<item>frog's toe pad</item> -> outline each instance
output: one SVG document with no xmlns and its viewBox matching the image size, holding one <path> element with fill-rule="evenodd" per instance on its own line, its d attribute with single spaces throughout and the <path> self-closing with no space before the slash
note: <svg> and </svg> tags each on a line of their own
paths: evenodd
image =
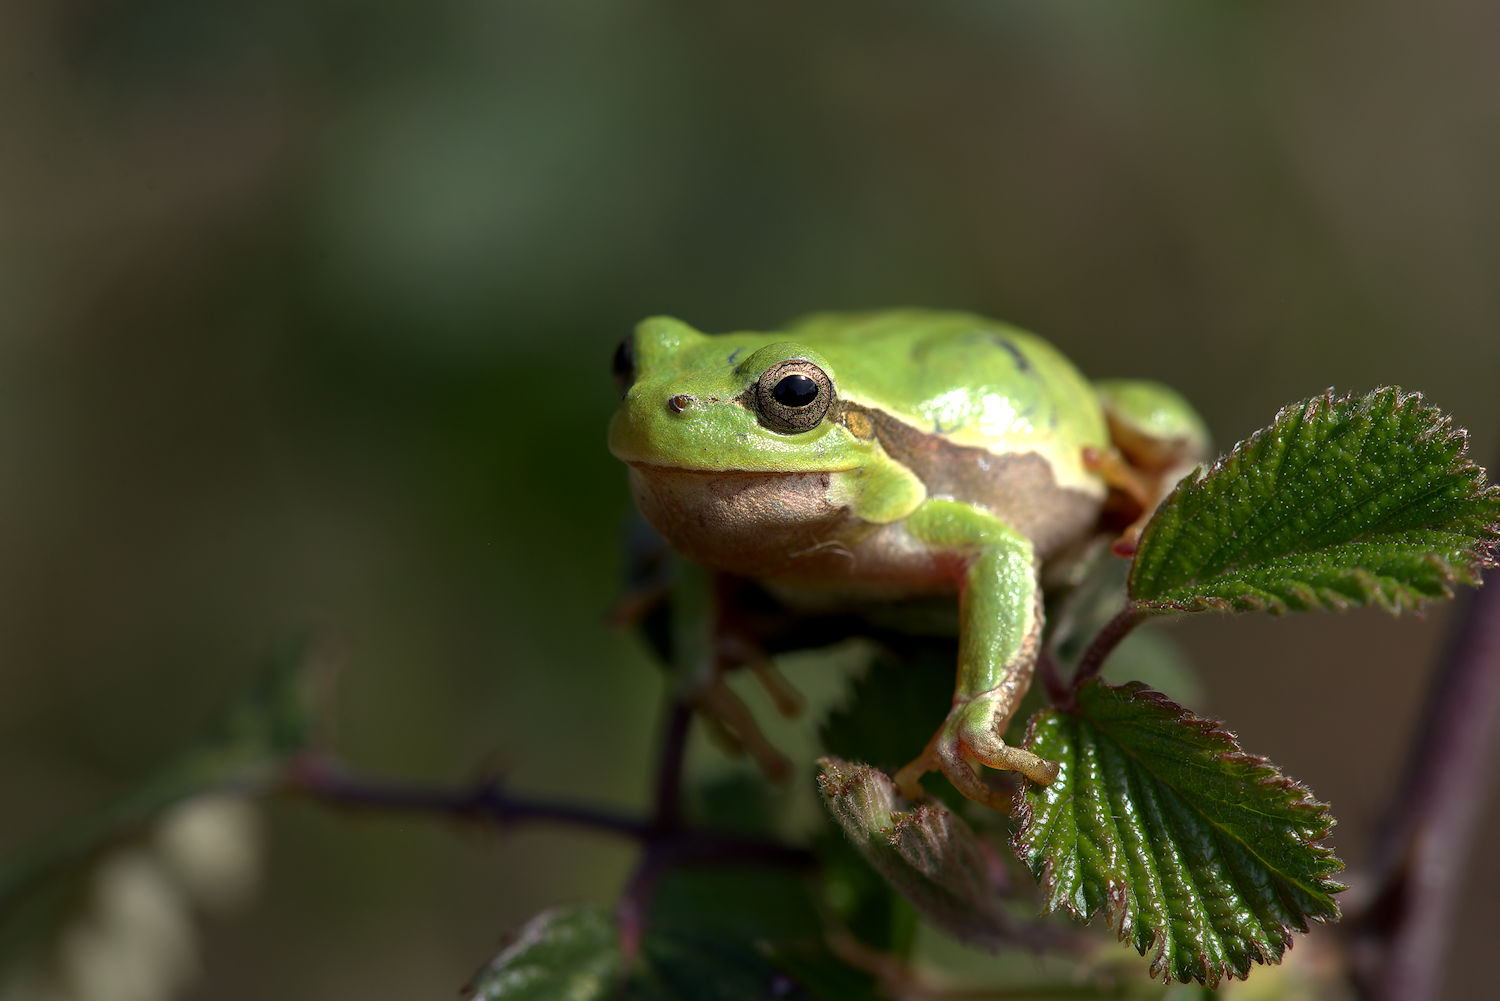
<svg viewBox="0 0 1500 1001">
<path fill-rule="evenodd" d="M 998 741 L 991 742 L 981 752 L 956 739 L 939 737 L 916 759 L 897 772 L 894 778 L 896 784 L 907 799 L 918 799 L 925 795 L 920 784 L 920 777 L 928 771 L 939 771 L 967 798 L 1002 812 L 1010 812 L 1009 796 L 986 784 L 977 766 L 981 765 L 998 770 L 1015 771 L 1041 785 L 1048 785 L 1058 777 L 1060 766 L 1027 750 L 1008 746 Z"/>
<path fill-rule="evenodd" d="M 931 743 L 923 754 L 907 764 L 895 773 L 893 780 L 898 789 L 906 799 L 915 801 L 925 798 L 926 794 L 920 782 L 921 777 L 925 774 L 942 768 L 942 763 L 935 753 Z"/>
<path fill-rule="evenodd" d="M 1025 749 L 1008 745 L 998 738 L 987 735 L 983 739 L 975 741 L 962 741 L 956 751 L 956 756 L 996 770 L 1016 771 L 1039 784 L 1046 785 L 1055 780 L 1060 771 L 1060 766 Z"/>
</svg>

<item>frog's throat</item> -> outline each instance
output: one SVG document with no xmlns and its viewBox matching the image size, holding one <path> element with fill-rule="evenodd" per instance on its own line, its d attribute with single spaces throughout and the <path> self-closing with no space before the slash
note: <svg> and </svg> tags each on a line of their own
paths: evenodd
<svg viewBox="0 0 1500 1001">
<path fill-rule="evenodd" d="M 792 472 L 699 471 L 631 463 L 630 481 L 636 504 L 644 518 L 684 556 L 706 567 L 751 576 L 784 566 L 791 555 L 819 547 L 856 529 L 862 521 L 845 505 L 829 497 L 834 471 Z"/>
</svg>

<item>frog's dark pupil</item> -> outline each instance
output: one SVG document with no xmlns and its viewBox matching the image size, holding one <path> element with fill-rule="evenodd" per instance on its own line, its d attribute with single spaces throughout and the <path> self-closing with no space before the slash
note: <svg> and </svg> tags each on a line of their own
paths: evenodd
<svg viewBox="0 0 1500 1001">
<path fill-rule="evenodd" d="M 819 387 L 817 382 L 805 375 L 799 374 L 790 374 L 780 380 L 772 390 L 772 396 L 781 405 L 791 408 L 806 407 L 815 401 L 818 395 Z"/>
</svg>

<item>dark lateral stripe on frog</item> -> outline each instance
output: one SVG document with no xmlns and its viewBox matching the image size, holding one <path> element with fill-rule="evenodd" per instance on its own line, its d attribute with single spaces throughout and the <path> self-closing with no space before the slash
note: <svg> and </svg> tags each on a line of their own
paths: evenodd
<svg viewBox="0 0 1500 1001">
<path fill-rule="evenodd" d="M 1016 366 L 1018 373 L 1025 374 L 1030 373 L 1033 367 L 1031 361 L 1011 339 L 1002 334 L 996 333 L 991 336 L 995 344 L 1011 356 Z"/>
<path fill-rule="evenodd" d="M 1098 519 L 1100 500 L 1081 491 L 1059 486 L 1047 458 L 1029 451 L 998 455 L 980 447 L 961 445 L 911 426 L 880 410 L 840 400 L 836 419 L 858 437 L 868 439 L 873 434 L 890 457 L 911 470 L 926 486 L 930 497 L 943 497 L 984 507 L 1032 540 L 1043 560 L 1083 533 Z"/>
</svg>

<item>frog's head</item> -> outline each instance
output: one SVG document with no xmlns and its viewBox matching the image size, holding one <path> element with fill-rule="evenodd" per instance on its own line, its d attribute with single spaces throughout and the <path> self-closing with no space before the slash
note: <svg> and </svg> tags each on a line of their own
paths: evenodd
<svg viewBox="0 0 1500 1001">
<path fill-rule="evenodd" d="M 610 450 L 626 463 L 705 472 L 824 472 L 854 468 L 859 461 L 854 438 L 841 422 L 834 374 L 827 360 L 803 346 L 761 334 L 706 336 L 674 318 L 656 317 L 643 321 L 615 352 L 614 373 L 625 395 L 609 429 Z"/>
<path fill-rule="evenodd" d="M 877 444 L 854 433 L 839 401 L 836 375 L 827 359 L 805 346 L 757 333 L 708 336 L 673 318 L 657 317 L 643 321 L 615 353 L 614 372 L 625 396 L 608 429 L 611 452 L 630 465 L 632 487 L 642 515 L 675 546 L 694 561 L 718 569 L 752 575 L 785 562 L 789 554 L 828 541 L 852 518 L 846 502 L 837 498 L 839 476 L 863 469 L 880 452 Z"/>
</svg>

